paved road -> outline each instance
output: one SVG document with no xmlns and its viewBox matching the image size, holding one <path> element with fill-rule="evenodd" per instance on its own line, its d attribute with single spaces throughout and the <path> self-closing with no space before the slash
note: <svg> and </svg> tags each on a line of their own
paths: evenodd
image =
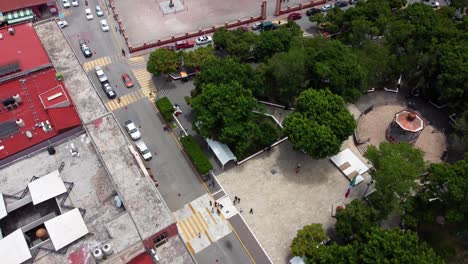
<svg viewBox="0 0 468 264">
<path fill-rule="evenodd" d="M 142 138 L 153 153 L 153 159 L 148 163 L 151 169 L 159 183 L 159 190 L 171 211 L 175 212 L 198 197 L 206 194 L 206 190 L 199 178 L 194 172 L 173 135 L 163 130 L 163 124 L 156 110 L 150 100 L 155 101 L 155 97 L 151 98 L 149 93 L 156 90 L 153 79 L 145 70 L 145 62 L 143 57 L 130 58 L 127 50 L 127 57 L 122 56 L 123 40 L 119 33 L 115 30 L 114 19 L 108 14 L 104 2 L 98 1 L 105 12 L 105 17 L 96 17 L 95 8 L 98 0 L 87 0 L 95 18 L 90 21 L 86 20 L 84 11 L 86 7 L 82 0 L 79 7 L 73 7 L 65 11 L 65 20 L 70 24 L 63 31 L 74 49 L 103 101 L 107 105 L 108 109 L 113 110 L 117 119 L 121 124 L 126 120 L 130 119 L 135 122 L 137 126 L 141 126 Z M 211 263 L 205 261 L 219 259 L 224 263 L 248 263 L 249 258 L 241 243 L 231 232 L 225 237 L 215 242 L 194 256 L 199 263 Z M 98 65 L 102 67 L 120 99 L 120 104 L 117 99 L 109 100 L 101 89 L 101 85 L 94 72 L 94 67 Z M 79 38 L 87 41 L 90 48 L 93 52 L 93 56 L 87 59 L 82 54 L 78 44 Z M 136 85 L 132 88 L 126 88 L 120 79 L 122 73 L 129 73 Z M 107 18 L 111 31 L 102 33 L 99 22 L 103 18 Z"/>
</svg>

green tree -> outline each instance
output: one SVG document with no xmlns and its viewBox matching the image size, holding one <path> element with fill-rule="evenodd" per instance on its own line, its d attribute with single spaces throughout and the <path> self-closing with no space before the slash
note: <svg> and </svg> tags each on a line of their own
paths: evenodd
<svg viewBox="0 0 468 264">
<path fill-rule="evenodd" d="M 239 61 L 233 58 L 228 58 L 224 59 L 218 58 L 212 58 L 205 61 L 202 66 L 202 71 L 197 76 L 194 82 L 197 92 L 201 92 L 202 86 L 206 84 L 224 84 L 232 82 L 237 82 L 243 87 L 250 90 L 254 90 L 256 83 L 256 77 L 254 71 L 250 65 L 240 63 Z"/>
<path fill-rule="evenodd" d="M 377 210 L 373 208 L 368 206 L 359 200 L 353 200 L 350 204 L 346 205 L 346 209 L 337 211 L 336 216 L 336 220 L 335 228 L 337 236 L 342 240 L 350 240 L 354 239 L 363 242 L 365 234 L 369 231 L 374 227 L 378 227 L 378 223 L 379 219 L 378 216 L 379 214 Z"/>
<path fill-rule="evenodd" d="M 147 71 L 155 75 L 171 73 L 176 71 L 180 63 L 180 54 L 172 50 L 161 48 L 154 50 L 150 55 L 147 65 Z"/>
<path fill-rule="evenodd" d="M 289 31 L 285 29 L 283 30 L 281 29 L 268 31 L 261 33 L 258 40 L 254 48 L 254 53 L 256 57 L 259 61 L 265 61 L 276 53 L 289 51 L 291 41 L 293 37 L 293 32 L 289 32 Z"/>
<path fill-rule="evenodd" d="M 344 101 L 340 96 L 332 94 L 329 90 L 314 90 L 310 89 L 301 93 L 298 98 L 296 107 L 294 113 L 288 116 L 285 120 L 285 132 L 289 137 L 296 149 L 300 149 L 306 152 L 313 157 L 319 159 L 335 154 L 339 151 L 342 142 L 352 134 L 356 125 L 354 118 L 345 107 Z"/>
<path fill-rule="evenodd" d="M 322 224 L 310 224 L 312 225 L 307 225 L 298 231 L 296 236 L 293 240 L 291 246 L 291 251 L 294 256 L 298 256 L 313 255 L 316 250 L 318 246 L 322 241 L 326 240 L 327 237 L 323 229 Z"/>
<path fill-rule="evenodd" d="M 452 146 L 455 150 L 456 151 L 460 153 L 464 153 L 468 151 L 468 111 L 465 111 L 461 117 L 456 119 L 456 121 L 454 125 L 453 124 L 454 131 L 451 136 L 451 140 L 453 141 Z"/>
<path fill-rule="evenodd" d="M 230 31 L 225 28 L 221 28 L 216 31 L 213 36 L 213 40 L 216 46 L 222 49 L 225 49 L 229 55 L 237 57 L 243 60 L 250 58 L 253 54 L 252 53 L 253 48 L 258 38 L 259 37 L 252 32 L 244 32 L 241 30 L 232 30 Z"/>
<path fill-rule="evenodd" d="M 388 213 L 394 208 L 400 209 L 400 211 L 405 207 L 404 202 L 411 197 L 411 191 L 416 191 L 417 186 L 415 181 L 421 176 L 425 169 L 425 164 L 423 158 L 423 152 L 419 149 L 414 148 L 410 145 L 406 143 L 391 143 L 385 142 L 380 144 L 378 149 L 374 146 L 369 147 L 365 155 L 373 163 L 374 169 L 371 173 L 376 182 L 376 189 L 379 194 L 375 195 L 381 200 L 377 203 L 372 203 L 380 212 L 384 218 L 383 212 Z"/>
<path fill-rule="evenodd" d="M 269 88 L 263 90 L 264 94 L 259 94 L 260 96 L 273 99 L 278 102 L 286 104 L 292 104 L 296 96 L 298 96 L 304 89 L 304 85 L 306 76 L 305 63 L 305 52 L 300 49 L 292 49 L 286 53 L 276 53 L 267 63 L 260 66 L 257 71 L 261 84 L 258 85 Z"/>
<path fill-rule="evenodd" d="M 255 136 L 259 134 L 258 125 L 252 120 L 252 111 L 256 106 L 256 101 L 250 90 L 243 88 L 238 82 L 233 81 L 222 84 L 217 84 L 209 83 L 203 86 L 202 92 L 192 99 L 191 105 L 196 114 L 194 125 L 203 137 L 215 139 L 227 144 L 233 149 L 234 154 L 238 157 L 244 157 L 252 144 L 254 144 Z"/>
<path fill-rule="evenodd" d="M 184 65 L 185 67 L 200 68 L 206 61 L 210 60 L 215 59 L 215 55 L 213 53 L 214 51 L 212 45 L 204 47 L 200 47 L 193 51 L 187 52 L 183 52 L 182 54 Z"/>
</svg>

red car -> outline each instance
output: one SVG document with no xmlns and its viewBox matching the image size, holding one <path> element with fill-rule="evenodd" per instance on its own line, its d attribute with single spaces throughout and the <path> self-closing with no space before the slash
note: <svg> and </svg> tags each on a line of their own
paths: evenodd
<svg viewBox="0 0 468 264">
<path fill-rule="evenodd" d="M 302 18 L 302 14 L 298 13 L 292 13 L 288 15 L 287 19 L 290 20 L 297 20 Z"/>
<path fill-rule="evenodd" d="M 175 44 L 175 46 L 176 50 L 189 48 L 194 47 L 194 41 L 190 40 L 183 40 L 181 41 L 177 41 Z"/>
<path fill-rule="evenodd" d="M 123 73 L 125 74 L 122 74 L 122 79 L 125 84 L 126 87 L 129 88 L 133 87 L 134 84 L 132 80 L 128 74 L 127 73 Z"/>
</svg>

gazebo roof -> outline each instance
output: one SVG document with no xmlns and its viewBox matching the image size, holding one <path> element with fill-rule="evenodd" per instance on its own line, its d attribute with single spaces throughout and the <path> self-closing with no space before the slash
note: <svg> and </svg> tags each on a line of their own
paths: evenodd
<svg viewBox="0 0 468 264">
<path fill-rule="evenodd" d="M 396 114 L 395 118 L 395 122 L 404 130 L 415 133 L 421 131 L 424 127 L 424 122 L 420 116 L 417 113 L 404 110 Z"/>
</svg>

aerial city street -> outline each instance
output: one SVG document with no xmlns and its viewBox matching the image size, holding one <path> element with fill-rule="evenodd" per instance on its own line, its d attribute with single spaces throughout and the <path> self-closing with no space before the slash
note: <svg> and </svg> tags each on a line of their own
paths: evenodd
<svg viewBox="0 0 468 264">
<path fill-rule="evenodd" d="M 40 263 L 77 264 L 198 264 L 432 263 L 466 263 L 468 259 L 468 112 L 468 22 L 466 1 L 426 0 L 112 0 L 0 0 L 0 264 Z"/>
</svg>

